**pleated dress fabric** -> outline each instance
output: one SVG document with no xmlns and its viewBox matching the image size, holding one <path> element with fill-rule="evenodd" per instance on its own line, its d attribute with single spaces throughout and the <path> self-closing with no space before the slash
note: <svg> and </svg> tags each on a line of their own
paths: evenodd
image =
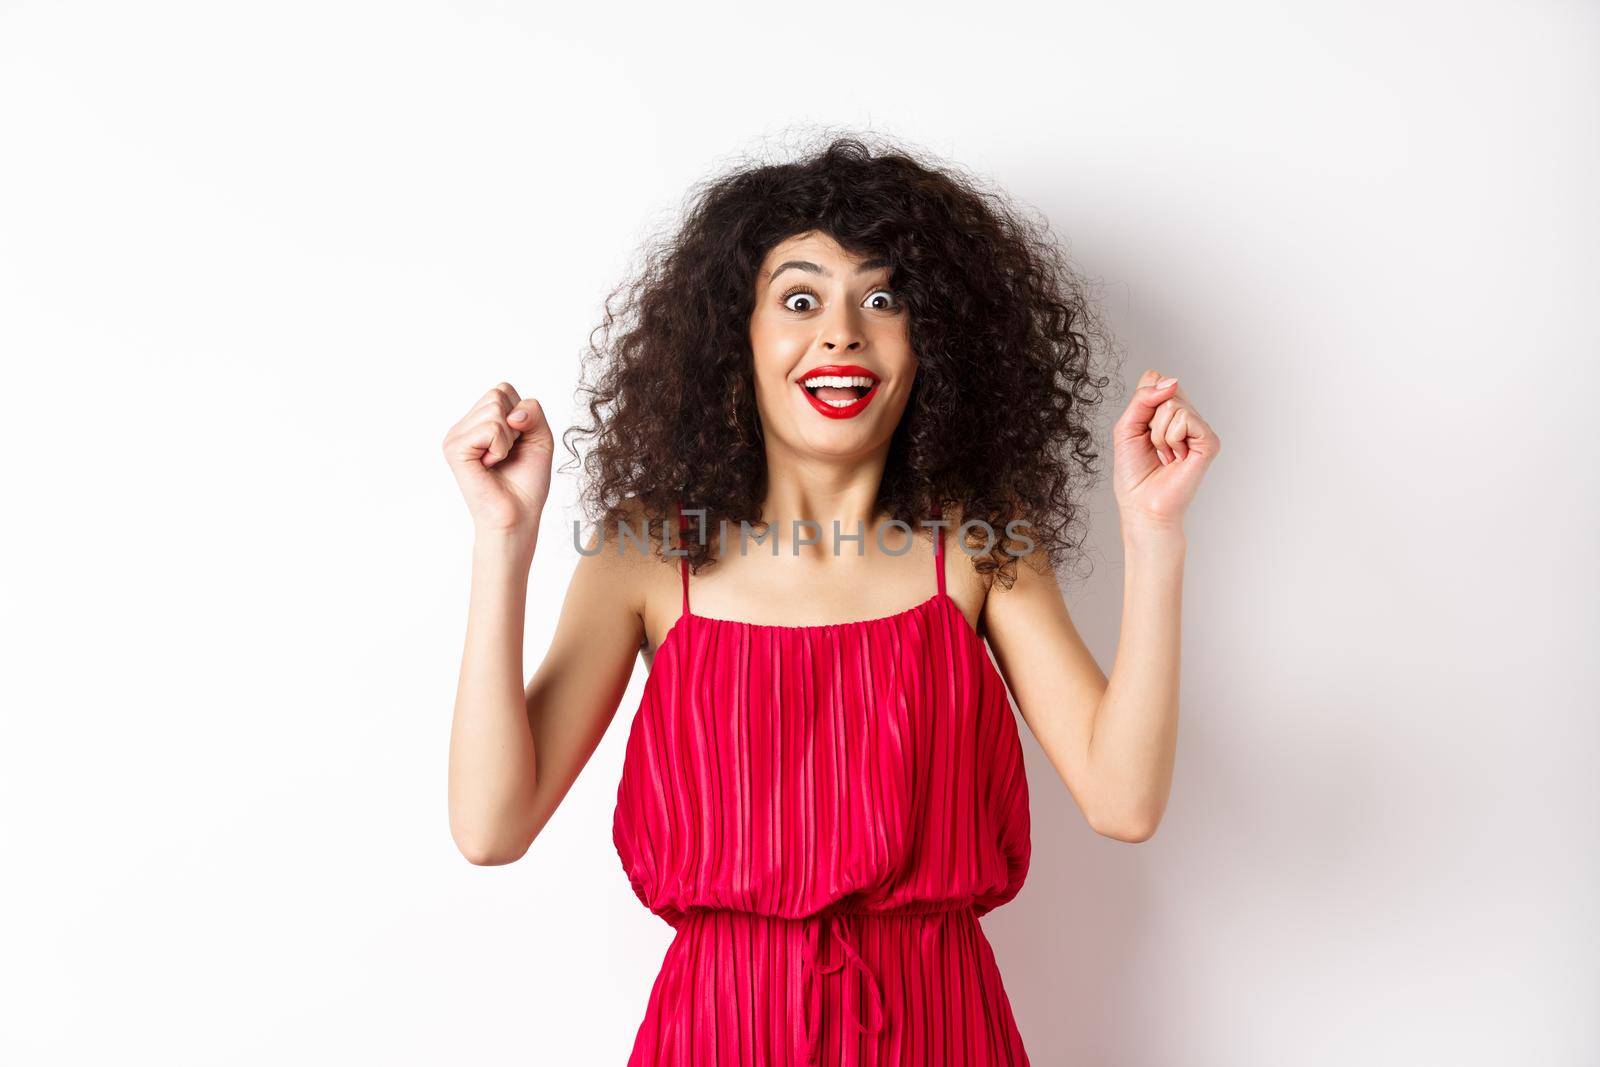
<svg viewBox="0 0 1600 1067">
<path fill-rule="evenodd" d="M 612 832 L 621 863 L 639 900 L 675 929 L 635 1038 L 628 1067 L 848 1067 L 886 1065 L 985 1067 L 1029 1064 L 993 954 L 977 919 L 1015 896 L 1026 878 L 1031 850 L 1028 791 L 1016 719 L 983 641 L 945 590 L 942 527 L 935 546 L 936 594 L 894 615 L 840 624 L 783 627 L 704 617 L 690 612 L 688 563 L 681 560 L 684 608 L 658 648 L 628 737 Z"/>
</svg>

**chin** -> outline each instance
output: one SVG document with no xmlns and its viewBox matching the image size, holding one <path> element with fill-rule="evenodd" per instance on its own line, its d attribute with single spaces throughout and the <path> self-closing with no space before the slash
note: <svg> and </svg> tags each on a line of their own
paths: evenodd
<svg viewBox="0 0 1600 1067">
<path fill-rule="evenodd" d="M 810 400 L 792 394 L 778 412 L 783 425 L 777 428 L 765 412 L 760 413 L 769 441 L 782 444 L 794 454 L 833 461 L 865 456 L 887 447 L 899 418 L 900 412 L 892 413 L 882 406 L 873 406 L 851 417 L 830 417 L 816 410 Z M 880 395 L 875 398 L 879 403 L 889 398 Z"/>
</svg>

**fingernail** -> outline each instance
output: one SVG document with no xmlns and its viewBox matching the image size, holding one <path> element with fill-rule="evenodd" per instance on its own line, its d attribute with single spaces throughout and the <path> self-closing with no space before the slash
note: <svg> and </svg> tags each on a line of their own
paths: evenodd
<svg viewBox="0 0 1600 1067">
<path fill-rule="evenodd" d="M 524 410 L 518 410 L 510 416 L 511 421 L 523 421 L 527 416 L 527 412 Z"/>
<path fill-rule="evenodd" d="M 1177 381 L 1176 377 L 1168 377 L 1162 379 L 1156 383 L 1156 389 L 1165 389 Z"/>
</svg>

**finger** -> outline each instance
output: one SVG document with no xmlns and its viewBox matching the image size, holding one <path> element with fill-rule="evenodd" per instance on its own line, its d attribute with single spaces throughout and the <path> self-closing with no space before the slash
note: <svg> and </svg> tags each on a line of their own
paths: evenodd
<svg viewBox="0 0 1600 1067">
<path fill-rule="evenodd" d="M 485 420 L 503 419 L 513 406 L 509 400 L 502 394 L 496 393 L 475 408 L 462 420 L 464 425 L 475 425 Z"/>
<path fill-rule="evenodd" d="M 487 454 L 498 445 L 503 449 L 510 449 L 509 429 L 497 420 L 486 420 L 464 428 L 446 440 L 445 451 L 449 456 L 462 461 L 473 461 L 486 458 Z"/>
<path fill-rule="evenodd" d="M 472 434 L 479 431 L 481 427 L 498 425 L 506 429 L 505 417 L 496 404 L 492 402 L 476 409 L 463 419 L 455 430 L 456 434 Z"/>
<path fill-rule="evenodd" d="M 519 401 L 507 416 L 507 421 L 510 426 L 519 431 L 526 432 L 537 429 L 545 423 L 542 407 L 536 399 L 530 397 Z"/>
<path fill-rule="evenodd" d="M 516 401 L 510 398 L 515 394 L 515 390 L 506 391 L 509 387 L 504 383 L 500 383 L 483 394 L 452 428 L 452 435 L 482 421 L 485 412 L 491 412 L 502 417 L 514 408 Z"/>
<path fill-rule="evenodd" d="M 1141 378 L 1142 384 L 1135 389 L 1127 407 L 1116 423 L 1114 430 L 1115 440 L 1119 442 L 1142 436 L 1150 430 L 1151 420 L 1160 404 L 1169 398 L 1176 383 L 1176 378 L 1161 378 L 1158 372 L 1149 369 Z"/>
<path fill-rule="evenodd" d="M 1191 412 L 1189 419 L 1190 426 L 1189 441 L 1203 443 L 1202 448 L 1208 458 L 1214 458 L 1220 451 L 1220 439 L 1212 428 L 1195 412 Z"/>
<path fill-rule="evenodd" d="M 1176 460 L 1180 461 L 1186 458 L 1188 454 L 1187 439 L 1189 435 L 1188 416 L 1188 408 L 1179 407 L 1170 422 L 1165 439 Z"/>
<path fill-rule="evenodd" d="M 1220 439 L 1206 421 L 1194 409 L 1185 409 L 1185 448 L 1191 452 L 1198 452 L 1208 462 L 1220 452 Z"/>
<path fill-rule="evenodd" d="M 485 393 L 473 410 L 473 414 L 483 410 L 492 410 L 502 416 L 508 413 L 521 400 L 516 390 L 507 383 L 501 382 Z"/>
<path fill-rule="evenodd" d="M 505 382 L 500 382 L 485 392 L 473 406 L 472 411 L 488 407 L 496 407 L 504 411 L 515 405 L 520 398 L 516 393 L 515 389 Z"/>
<path fill-rule="evenodd" d="M 499 393 L 499 386 L 496 385 L 485 392 L 472 406 L 471 410 L 475 410 L 491 403 Z"/>
<path fill-rule="evenodd" d="M 484 467 L 492 467 L 505 459 L 511 452 L 519 436 L 518 431 L 507 426 L 503 420 L 496 420 L 494 437 L 483 457 Z"/>
<path fill-rule="evenodd" d="M 1175 401 L 1168 399 L 1159 406 L 1150 421 L 1149 437 L 1151 444 L 1164 464 L 1171 461 L 1172 454 L 1166 443 L 1166 435 L 1175 410 L 1177 406 Z"/>
</svg>

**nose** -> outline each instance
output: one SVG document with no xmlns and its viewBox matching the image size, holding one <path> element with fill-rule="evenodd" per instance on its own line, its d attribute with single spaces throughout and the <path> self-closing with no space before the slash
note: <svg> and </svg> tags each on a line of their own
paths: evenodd
<svg viewBox="0 0 1600 1067">
<path fill-rule="evenodd" d="M 829 316 L 824 322 L 821 337 L 821 347 L 830 353 L 843 352 L 855 353 L 865 347 L 865 339 L 857 319 L 847 308 L 836 315 Z"/>
</svg>

